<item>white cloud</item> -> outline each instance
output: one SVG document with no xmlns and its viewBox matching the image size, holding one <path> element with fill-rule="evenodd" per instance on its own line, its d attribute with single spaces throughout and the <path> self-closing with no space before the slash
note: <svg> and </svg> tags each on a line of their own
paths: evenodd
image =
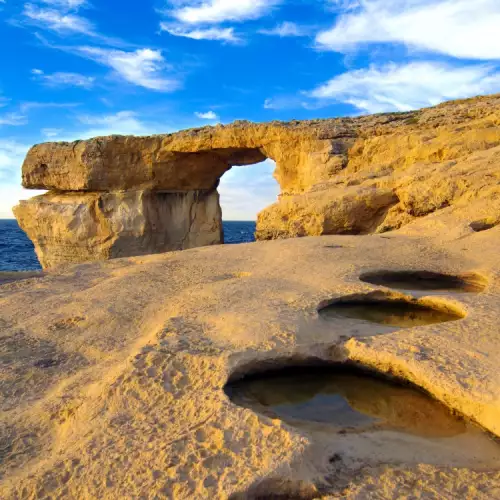
<svg viewBox="0 0 500 500">
<path fill-rule="evenodd" d="M 238 43 L 242 41 L 234 32 L 234 28 L 222 28 L 214 27 L 203 29 L 187 29 L 180 25 L 173 25 L 163 22 L 160 25 L 160 29 L 174 36 L 189 38 L 196 40 L 211 40 L 224 41 L 232 43 Z"/>
<path fill-rule="evenodd" d="M 20 113 L 16 112 L 10 112 L 12 113 L 7 113 L 3 115 L 0 115 L 0 125 L 14 126 L 18 126 L 25 125 L 27 122 L 26 116 Z"/>
<path fill-rule="evenodd" d="M 401 43 L 410 48 L 444 54 L 458 58 L 485 60 L 500 59 L 500 38 L 499 34 L 500 18 L 500 1 L 494 0 L 362 0 L 360 8 L 346 8 L 332 29 L 318 33 L 316 41 L 319 48 L 341 52 L 345 52 L 366 44 L 385 43 Z"/>
<path fill-rule="evenodd" d="M 485 65 L 475 65 L 458 67 L 434 62 L 415 62 L 399 65 L 392 63 L 379 68 L 374 66 L 369 68 L 350 71 L 335 77 L 305 95 L 326 104 L 337 101 L 351 104 L 362 111 L 373 113 L 391 111 L 404 111 L 437 104 L 445 100 L 461 98 L 500 91 L 500 73 L 495 68 Z"/>
<path fill-rule="evenodd" d="M 257 19 L 268 14 L 279 4 L 285 0 L 170 0 L 172 10 L 162 11 L 172 19 L 168 22 L 160 22 L 160 29 L 174 35 L 199 40 L 214 40 L 232 43 L 242 43 L 242 38 L 235 34 L 233 27 L 221 26 L 221 24 L 229 22 L 240 22 Z"/>
<path fill-rule="evenodd" d="M 87 0 L 41 0 L 43 4 L 44 3 L 53 6 L 55 6 L 68 9 L 77 9 L 81 7 L 83 7 L 87 5 Z"/>
<path fill-rule="evenodd" d="M 218 120 L 219 118 L 217 114 L 213 111 L 209 111 L 207 112 L 195 112 L 195 114 L 198 118 L 208 120 Z"/>
<path fill-rule="evenodd" d="M 190 0 L 181 2 L 170 2 L 180 6 L 169 13 L 180 22 L 187 24 L 218 23 L 229 21 L 237 22 L 256 19 L 269 13 L 273 7 L 279 4 L 283 0 L 207 0 L 203 1 L 197 0 Z"/>
<path fill-rule="evenodd" d="M 39 6 L 29 3 L 25 4 L 23 13 L 29 22 L 44 29 L 47 29 L 62 34 L 73 33 L 92 36 L 95 36 L 94 26 L 86 19 L 78 15 L 51 8 L 40 8 Z"/>
<path fill-rule="evenodd" d="M 170 69 L 165 60 L 160 50 L 154 50 L 146 48 L 128 52 L 123 50 L 102 48 L 85 46 L 77 48 L 76 52 L 81 55 L 110 68 L 118 75 L 127 82 L 152 90 L 166 92 L 170 92 L 179 88 L 180 84 L 178 80 L 171 78 L 166 78 L 163 73 L 165 69 Z"/>
<path fill-rule="evenodd" d="M 42 70 L 34 69 L 32 73 L 38 76 L 39 80 L 43 81 L 46 85 L 55 87 L 66 86 L 81 87 L 87 89 L 89 89 L 93 87 L 95 81 L 95 77 L 90 77 L 76 73 L 58 72 L 51 74 L 44 74 Z"/>
<path fill-rule="evenodd" d="M 296 23 L 290 22 L 284 22 L 271 29 L 263 29 L 258 32 L 265 35 L 284 37 L 299 37 L 308 36 L 310 30 L 305 27 L 297 25 Z"/>
<path fill-rule="evenodd" d="M 73 141 L 79 139 L 86 139 L 99 136 L 118 135 L 151 135 L 159 133 L 166 133 L 173 132 L 164 125 L 156 123 L 147 123 L 142 121 L 135 112 L 129 111 L 123 111 L 113 114 L 96 116 L 94 115 L 83 115 L 78 117 L 79 122 L 87 127 L 79 131 L 74 132 L 68 137 L 58 140 Z"/>
<path fill-rule="evenodd" d="M 63 129 L 51 128 L 44 128 L 40 131 L 44 137 L 48 139 L 53 139 L 57 137 L 61 134 L 62 130 Z"/>
</svg>

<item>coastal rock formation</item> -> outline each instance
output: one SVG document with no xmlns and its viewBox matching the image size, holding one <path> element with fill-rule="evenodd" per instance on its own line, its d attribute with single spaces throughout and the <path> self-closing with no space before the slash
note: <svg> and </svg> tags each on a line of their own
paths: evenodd
<svg viewBox="0 0 500 500">
<path fill-rule="evenodd" d="M 64 263 L 108 259 L 132 255 L 152 254 L 218 244 L 223 240 L 219 196 L 216 190 L 171 193 L 132 190 L 121 192 L 76 192 L 63 194 L 52 192 L 21 202 L 14 211 L 20 225 L 34 243 L 42 266 L 47 269 Z"/>
<path fill-rule="evenodd" d="M 151 192 L 152 199 L 159 193 L 185 193 L 214 192 L 223 173 L 233 167 L 257 163 L 269 158 L 276 162 L 275 177 L 281 188 L 279 201 L 258 215 L 257 239 L 269 239 L 311 235 L 380 233 L 392 230 L 447 207 L 468 203 L 472 200 L 500 195 L 500 95 L 446 103 L 419 111 L 350 118 L 258 124 L 241 122 L 148 137 L 104 137 L 70 143 L 50 143 L 33 146 L 23 164 L 23 184 L 26 188 L 51 190 L 57 192 L 21 205 L 15 211 L 20 223 L 33 240 L 46 265 L 156 252 L 178 247 L 178 238 L 158 245 L 149 243 L 148 228 L 158 225 L 155 219 L 147 220 L 134 242 L 125 220 L 115 224 L 110 234 L 105 218 L 96 218 L 90 233 L 115 237 L 123 226 L 130 249 L 121 244 L 119 253 L 98 248 L 98 238 L 87 245 L 83 239 L 70 234 L 64 239 L 45 238 L 45 226 L 75 223 L 73 216 L 63 219 L 53 200 L 57 199 L 62 207 L 72 206 L 78 191 L 80 210 L 90 213 L 95 199 L 105 192 L 114 199 L 127 198 L 122 192 Z M 223 240 L 200 237 L 193 245 L 219 243 Z M 213 218 L 197 221 L 212 228 Z M 191 210 L 187 208 L 183 215 L 189 225 Z M 41 225 L 35 220 L 39 209 L 44 219 Z M 163 220 L 164 228 L 179 221 Z M 148 212 L 137 206 L 139 218 Z M 53 260 L 50 256 L 51 252 L 59 254 Z M 130 205 L 127 217 L 133 217 Z M 52 212 L 43 207 L 52 206 Z"/>
<path fill-rule="evenodd" d="M 0 498 L 128 498 L 249 500 L 269 496 L 289 498 L 397 499 L 402 497 L 496 499 L 500 492 L 500 446 L 479 428 L 480 442 L 464 433 L 456 436 L 459 447 L 450 447 L 451 439 L 421 439 L 416 435 L 384 429 L 319 433 L 234 403 L 225 393 L 226 382 L 271 368 L 326 363 L 351 363 L 411 382 L 455 412 L 500 436 L 499 318 L 500 314 L 499 225 L 476 232 L 470 224 L 491 218 L 500 209 L 500 198 L 472 200 L 464 206 L 451 206 L 422 217 L 389 234 L 292 239 L 236 246 L 198 248 L 181 252 L 126 258 L 59 268 L 43 276 L 0 286 Z M 317 310 L 340 299 L 368 295 L 408 299 L 461 312 L 456 321 L 401 328 L 391 332 L 383 325 L 346 318 L 327 321 Z M 391 284 L 371 284 L 361 280 L 367 273 L 411 271 L 422 277 L 431 273 L 470 279 L 481 285 L 463 292 L 444 283 L 438 292 L 396 291 Z M 368 392 L 358 408 L 366 413 L 396 420 L 404 413 L 421 429 L 434 423 L 423 405 L 392 404 L 391 399 L 373 400 Z M 453 436 L 471 424 L 459 421 L 447 430 Z"/>
</svg>

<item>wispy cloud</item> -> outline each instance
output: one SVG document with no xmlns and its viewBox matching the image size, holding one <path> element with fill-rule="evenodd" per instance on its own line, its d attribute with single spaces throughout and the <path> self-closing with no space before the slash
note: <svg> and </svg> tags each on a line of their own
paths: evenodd
<svg viewBox="0 0 500 500">
<path fill-rule="evenodd" d="M 33 26 L 41 30 L 49 31 L 62 37 L 74 36 L 89 37 L 104 44 L 117 47 L 126 47 L 127 45 L 123 40 L 106 36 L 98 32 L 93 22 L 79 13 L 83 9 L 92 8 L 92 4 L 84 0 L 34 0 L 24 4 L 21 20 L 13 20 L 14 24 L 29 26 Z M 52 46 L 39 33 L 34 34 L 47 46 Z"/>
<path fill-rule="evenodd" d="M 340 102 L 351 104 L 363 112 L 373 113 L 391 111 L 404 111 L 438 104 L 442 101 L 496 92 L 500 91 L 500 72 L 491 66 L 485 65 L 457 66 L 434 62 L 415 62 L 406 64 L 390 64 L 380 67 L 372 66 L 368 68 L 350 71 L 342 74 L 319 86 L 305 95 L 324 105 Z"/>
<path fill-rule="evenodd" d="M 173 25 L 163 22 L 160 25 L 160 29 L 174 36 L 189 38 L 196 40 L 208 40 L 223 41 L 231 43 L 240 43 L 241 39 L 236 35 L 233 27 L 225 28 L 212 27 L 203 29 L 199 28 L 192 29 L 179 25 Z"/>
<path fill-rule="evenodd" d="M 84 6 L 88 5 L 87 0 L 41 0 L 41 2 L 49 5 L 54 6 L 60 7 L 68 9 L 77 9 Z"/>
<path fill-rule="evenodd" d="M 265 35 L 273 36 L 286 37 L 300 37 L 309 36 L 311 33 L 311 28 L 300 26 L 293 22 L 284 22 L 271 29 L 263 29 L 258 32 Z"/>
<path fill-rule="evenodd" d="M 158 123 L 144 122 L 136 112 L 125 110 L 114 114 L 96 115 L 81 115 L 76 117 L 81 125 L 80 129 L 72 133 L 72 135 L 64 138 L 64 140 L 72 141 L 78 139 L 86 139 L 99 136 L 116 135 L 150 135 L 160 133 L 168 133 L 174 131 L 162 124 Z"/>
<path fill-rule="evenodd" d="M 7 114 L 0 115 L 0 125 L 15 126 L 21 126 L 27 124 L 27 119 L 25 115 L 17 112 L 5 113 Z"/>
<path fill-rule="evenodd" d="M 203 1 L 195 0 L 189 0 L 180 2 L 170 2 L 179 6 L 170 11 L 170 14 L 179 21 L 186 24 L 219 23 L 230 21 L 234 22 L 238 22 L 257 19 L 271 12 L 274 7 L 284 0 L 207 0 Z"/>
<path fill-rule="evenodd" d="M 316 109 L 321 106 L 313 105 L 310 101 L 306 95 L 298 94 L 300 95 L 282 95 L 269 98 L 264 101 L 264 109 L 269 110 L 282 110 L 302 108 L 307 109 Z"/>
<path fill-rule="evenodd" d="M 172 70 L 171 66 L 167 64 L 160 50 L 155 50 L 147 48 L 130 51 L 86 46 L 70 49 L 80 55 L 110 68 L 122 79 L 132 84 L 152 90 L 164 92 L 170 92 L 178 89 L 181 84 L 179 80 L 172 77 L 170 78 L 165 75 L 165 70 Z"/>
<path fill-rule="evenodd" d="M 29 23 L 41 28 L 53 31 L 59 34 L 78 34 L 92 36 L 96 36 L 95 28 L 92 23 L 85 18 L 77 14 L 59 10 L 54 8 L 45 8 L 28 2 L 24 7 L 23 15 Z"/>
<path fill-rule="evenodd" d="M 41 132 L 44 137 L 48 139 L 53 139 L 57 137 L 61 134 L 63 130 L 62 129 L 52 128 L 42 128 Z"/>
<path fill-rule="evenodd" d="M 32 72 L 38 80 L 42 81 L 45 85 L 53 87 L 63 87 L 67 86 L 72 87 L 81 87 L 87 89 L 92 88 L 95 82 L 95 78 L 76 73 L 64 72 L 58 72 L 51 74 L 46 74 L 41 70 L 37 69 L 33 69 Z"/>
<path fill-rule="evenodd" d="M 39 109 L 54 108 L 60 108 L 65 109 L 78 107 L 80 105 L 79 103 L 63 102 L 44 102 L 30 101 L 26 101 L 19 104 L 19 109 L 21 113 L 27 113 L 33 110 Z"/>
<path fill-rule="evenodd" d="M 350 2 L 344 6 L 338 5 L 343 11 L 336 23 L 331 29 L 320 32 L 316 38 L 317 46 L 322 49 L 342 52 L 346 52 L 368 44 L 393 43 L 403 44 L 412 49 L 434 52 L 458 58 L 485 60 L 500 59 L 500 38 L 497 33 L 500 22 L 500 2 L 496 0 L 364 0 L 353 6 Z"/>
<path fill-rule="evenodd" d="M 242 43 L 242 37 L 235 34 L 234 27 L 225 25 L 227 23 L 239 23 L 258 19 L 271 13 L 276 6 L 280 4 L 285 0 L 169 0 L 170 8 L 161 12 L 170 20 L 160 23 L 161 30 L 175 36 L 180 36 L 198 40 L 215 40 L 230 43 Z"/>
<path fill-rule="evenodd" d="M 198 118 L 206 120 L 218 120 L 219 118 L 219 116 L 213 111 L 209 111 L 207 112 L 195 112 L 195 114 Z"/>
</svg>

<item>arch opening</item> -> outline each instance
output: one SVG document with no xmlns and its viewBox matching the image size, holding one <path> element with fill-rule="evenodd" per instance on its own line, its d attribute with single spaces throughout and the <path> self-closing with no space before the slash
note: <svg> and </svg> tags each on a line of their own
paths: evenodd
<svg viewBox="0 0 500 500">
<path fill-rule="evenodd" d="M 228 244 L 246 243 L 255 241 L 256 223 L 258 213 L 276 202 L 280 193 L 280 187 L 273 175 L 277 164 L 271 159 L 264 156 L 264 161 L 248 162 L 253 158 L 258 158 L 258 154 L 244 154 L 240 151 L 233 157 L 239 159 L 237 163 L 232 162 L 232 166 L 222 177 L 218 188 L 222 213 L 224 236 L 223 243 Z"/>
</svg>

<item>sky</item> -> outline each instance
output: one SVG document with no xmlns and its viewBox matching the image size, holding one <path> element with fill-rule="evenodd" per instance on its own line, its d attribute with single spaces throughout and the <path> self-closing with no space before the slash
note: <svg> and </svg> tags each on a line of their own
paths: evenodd
<svg viewBox="0 0 500 500">
<path fill-rule="evenodd" d="M 500 0 L 140 0 L 0 0 L 0 38 L 2 69 L 0 76 L 0 218 L 12 217 L 11 206 L 38 193 L 21 189 L 20 172 L 23 159 L 30 146 L 39 142 L 83 139 L 98 135 L 121 134 L 147 135 L 244 119 L 260 121 L 322 118 L 410 110 L 457 98 L 500 92 Z M 274 165 L 270 160 L 258 165 L 234 168 L 224 176 L 220 187 L 224 220 L 253 220 L 261 209 L 274 202 L 280 189 L 272 176 Z"/>
</svg>

